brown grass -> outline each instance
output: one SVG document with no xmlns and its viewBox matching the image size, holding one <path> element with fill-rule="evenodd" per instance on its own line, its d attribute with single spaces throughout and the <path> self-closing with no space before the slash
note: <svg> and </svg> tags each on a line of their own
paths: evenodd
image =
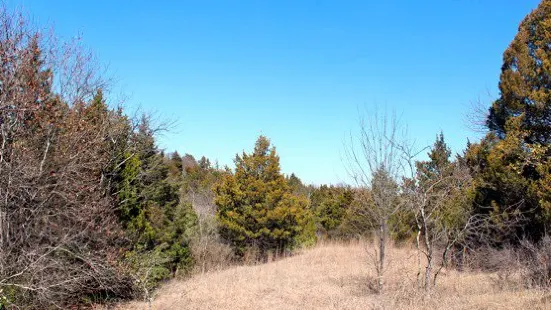
<svg viewBox="0 0 551 310">
<path fill-rule="evenodd" d="M 262 265 L 234 267 L 226 270 L 197 275 L 185 281 L 172 281 L 159 290 L 153 304 L 153 309 L 406 309 L 551 309 L 551 295 L 543 291 L 523 289 L 516 279 L 514 274 L 505 278 L 496 273 L 459 272 L 446 269 L 441 276 L 438 285 L 429 296 L 415 288 L 416 270 L 416 251 L 410 248 L 389 248 L 389 267 L 385 277 L 386 288 L 382 294 L 376 294 L 371 289 L 373 272 L 369 262 L 368 245 L 357 243 L 351 244 L 324 244 L 295 256 Z M 134 302 L 120 307 L 120 309 L 148 309 L 147 303 Z"/>
</svg>

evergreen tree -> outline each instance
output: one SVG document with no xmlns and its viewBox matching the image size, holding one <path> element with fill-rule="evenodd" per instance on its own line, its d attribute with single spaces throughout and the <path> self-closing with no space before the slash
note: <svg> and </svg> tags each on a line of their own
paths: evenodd
<svg viewBox="0 0 551 310">
<path fill-rule="evenodd" d="M 285 178 L 280 171 L 279 158 L 274 147 L 270 147 L 270 142 L 265 136 L 260 136 L 257 141 L 253 153 L 237 155 L 235 161 L 236 168 L 234 173 L 229 173 L 215 187 L 216 198 L 215 202 L 218 207 L 217 214 L 221 236 L 233 245 L 238 254 L 243 255 L 246 248 L 255 247 L 264 255 L 270 250 L 282 251 L 292 247 L 296 244 L 296 239 L 300 236 L 308 219 L 307 202 L 305 198 L 294 195 Z"/>
<path fill-rule="evenodd" d="M 147 287 L 152 288 L 161 280 L 181 270 L 188 270 L 192 264 L 192 259 L 189 247 L 189 239 L 195 227 L 196 221 L 196 216 L 191 205 L 181 199 L 180 190 L 182 183 L 182 162 L 177 153 L 173 154 L 168 159 L 156 148 L 153 134 L 147 119 L 143 118 L 139 124 L 137 131 L 131 134 L 130 145 L 124 154 L 125 158 L 116 179 L 116 193 L 119 203 L 119 218 L 125 227 L 126 233 L 130 240 L 131 251 L 127 254 L 127 259 L 135 269 L 137 274 L 142 273 L 139 269 L 151 270 L 147 279 L 141 279 L 148 282 Z"/>
<path fill-rule="evenodd" d="M 475 175 L 476 192 L 475 205 L 476 212 L 491 214 L 496 222 L 509 221 L 514 218 L 522 221 L 516 230 L 512 230 L 507 233 L 500 232 L 495 235 L 505 235 L 504 241 L 514 241 L 520 237 L 530 237 L 537 240 L 549 226 L 551 202 L 549 192 L 551 188 L 551 147 L 551 0 L 543 0 L 538 7 L 523 20 L 519 27 L 518 33 L 504 53 L 502 70 L 499 84 L 500 96 L 491 106 L 487 123 L 490 133 L 478 144 L 471 144 L 465 157 Z"/>
<path fill-rule="evenodd" d="M 518 33 L 503 55 L 503 62 L 499 84 L 500 96 L 492 105 L 487 123 L 490 129 L 502 138 L 515 128 L 506 125 L 511 119 L 520 118 L 520 129 L 525 131 L 526 135 L 524 139 L 526 143 L 550 144 L 551 140 L 551 50 L 550 46 L 551 40 L 551 0 L 543 0 L 538 7 L 523 20 L 519 27 Z"/>
<path fill-rule="evenodd" d="M 435 179 L 437 176 L 451 173 L 449 172 L 451 164 L 450 159 L 451 151 L 445 142 L 443 133 L 440 133 L 436 138 L 432 148 L 428 154 L 429 160 L 416 163 L 418 178 L 420 182 L 425 182 L 428 180 Z"/>
</svg>

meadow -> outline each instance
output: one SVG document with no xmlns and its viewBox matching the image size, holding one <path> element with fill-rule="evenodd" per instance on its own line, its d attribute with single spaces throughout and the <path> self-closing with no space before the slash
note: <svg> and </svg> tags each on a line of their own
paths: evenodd
<svg viewBox="0 0 551 310">
<path fill-rule="evenodd" d="M 443 270 L 438 285 L 428 294 L 416 288 L 417 252 L 413 247 L 390 247 L 388 269 L 384 276 L 385 288 L 381 294 L 374 291 L 374 273 L 370 264 L 372 245 L 361 242 L 344 243 L 325 243 L 292 256 L 275 260 L 265 264 L 237 266 L 222 270 L 197 274 L 186 280 L 173 280 L 159 289 L 152 303 L 152 309 L 359 309 L 551 309 L 551 295 L 542 290 L 525 288 L 520 280 L 521 270 L 513 270 L 488 272 L 471 269 L 460 272 L 456 270 Z M 122 306 L 118 310 L 148 309 L 148 302 L 133 302 Z"/>
</svg>

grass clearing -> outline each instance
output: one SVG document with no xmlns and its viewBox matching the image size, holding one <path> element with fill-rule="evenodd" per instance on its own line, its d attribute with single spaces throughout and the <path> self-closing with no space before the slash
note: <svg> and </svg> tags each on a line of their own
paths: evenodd
<svg viewBox="0 0 551 310">
<path fill-rule="evenodd" d="M 157 293 L 152 305 L 152 309 L 334 309 L 532 309 L 551 309 L 551 293 L 542 290 L 526 289 L 519 284 L 518 277 L 513 275 L 505 280 L 496 273 L 468 272 L 458 272 L 454 270 L 444 270 L 440 277 L 438 286 L 427 296 L 422 291 L 415 289 L 417 266 L 415 249 L 406 247 L 401 248 L 393 247 L 389 248 L 389 266 L 385 275 L 385 291 L 379 295 L 371 289 L 374 273 L 369 262 L 368 252 L 370 245 L 362 243 L 350 243 L 348 244 L 323 244 L 311 249 L 305 250 L 294 256 L 265 264 L 233 267 L 225 270 L 196 275 L 186 280 L 173 280 L 162 287 Z M 120 306 L 120 310 L 141 309 L 148 309 L 148 304 L 144 302 L 134 302 Z"/>
</svg>

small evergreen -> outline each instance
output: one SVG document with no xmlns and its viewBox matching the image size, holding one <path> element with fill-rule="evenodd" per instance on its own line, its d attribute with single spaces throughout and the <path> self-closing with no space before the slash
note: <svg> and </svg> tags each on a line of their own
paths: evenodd
<svg viewBox="0 0 551 310">
<path fill-rule="evenodd" d="M 216 197 L 215 202 L 218 207 L 217 214 L 221 236 L 233 246 L 237 254 L 243 255 L 248 248 L 256 248 L 263 256 L 269 251 L 281 252 L 296 245 L 296 240 L 300 237 L 309 218 L 306 199 L 293 194 L 288 182 L 280 171 L 279 158 L 274 147 L 270 147 L 270 142 L 265 136 L 259 136 L 252 154 L 237 155 L 235 161 L 236 168 L 234 173 L 229 172 L 215 188 Z"/>
</svg>

